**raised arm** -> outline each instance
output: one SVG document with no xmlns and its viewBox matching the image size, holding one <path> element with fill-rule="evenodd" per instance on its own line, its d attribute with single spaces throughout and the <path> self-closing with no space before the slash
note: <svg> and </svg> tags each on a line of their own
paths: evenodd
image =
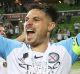
<svg viewBox="0 0 80 74">
<path fill-rule="evenodd" d="M 15 39 L 19 41 L 21 42 L 25 42 L 25 34 L 23 33 L 18 37 Z"/>
</svg>

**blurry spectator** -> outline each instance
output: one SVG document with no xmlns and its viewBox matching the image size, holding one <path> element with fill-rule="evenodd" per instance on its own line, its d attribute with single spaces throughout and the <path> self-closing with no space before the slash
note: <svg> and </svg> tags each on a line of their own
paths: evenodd
<svg viewBox="0 0 80 74">
<path fill-rule="evenodd" d="M 10 32 L 13 37 L 13 28 L 10 28 Z"/>
<path fill-rule="evenodd" d="M 66 29 L 64 27 L 63 32 L 63 38 L 64 40 L 68 38 L 66 33 Z"/>
<path fill-rule="evenodd" d="M 71 16 L 73 16 L 69 13 L 67 13 L 66 18 L 66 22 L 69 24 L 71 20 Z"/>
<path fill-rule="evenodd" d="M 7 33 L 7 38 L 12 38 L 13 34 L 13 28 L 12 24 L 9 24 L 7 28 L 7 32 L 6 35 Z"/>
<path fill-rule="evenodd" d="M 9 35 L 10 37 L 9 38 L 13 36 L 13 28 L 9 28 L 8 32 L 9 30 Z"/>
<path fill-rule="evenodd" d="M 19 35 L 19 26 L 17 26 L 19 25 L 15 26 L 15 34 L 18 35 Z"/>
<path fill-rule="evenodd" d="M 69 30 L 67 28 L 66 33 L 68 37 L 69 38 L 71 34 Z"/>
<path fill-rule="evenodd" d="M 79 22 L 75 22 L 74 25 L 75 34 L 77 34 L 80 27 L 80 23 Z"/>
<path fill-rule="evenodd" d="M 57 21 L 57 22 L 61 24 L 62 22 L 63 24 L 65 20 L 64 17 L 64 13 L 63 11 L 62 15 L 60 15 Z"/>
<path fill-rule="evenodd" d="M 63 37 L 61 29 L 59 29 L 57 35 L 57 40 L 60 41 L 64 38 Z"/>
<path fill-rule="evenodd" d="M 0 22 L 0 35 L 6 36 L 5 31 L 5 29 L 2 22 Z"/>
</svg>

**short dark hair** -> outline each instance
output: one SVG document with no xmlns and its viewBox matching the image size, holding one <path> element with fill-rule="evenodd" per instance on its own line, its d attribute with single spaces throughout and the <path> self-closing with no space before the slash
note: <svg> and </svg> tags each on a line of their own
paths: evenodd
<svg viewBox="0 0 80 74">
<path fill-rule="evenodd" d="M 56 22 L 58 18 L 58 14 L 57 9 L 55 9 L 53 5 L 50 4 L 50 5 L 36 4 L 31 4 L 31 5 L 28 11 L 32 10 L 33 9 L 39 9 L 46 13 L 50 18 L 51 16 L 52 21 Z"/>
</svg>

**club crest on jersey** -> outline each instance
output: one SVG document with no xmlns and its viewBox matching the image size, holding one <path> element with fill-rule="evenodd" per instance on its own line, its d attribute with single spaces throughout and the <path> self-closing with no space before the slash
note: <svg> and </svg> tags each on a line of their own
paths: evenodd
<svg viewBox="0 0 80 74">
<path fill-rule="evenodd" d="M 59 59 L 59 54 L 54 52 L 50 53 L 49 52 L 48 61 L 50 63 L 54 63 L 58 61 Z"/>
</svg>

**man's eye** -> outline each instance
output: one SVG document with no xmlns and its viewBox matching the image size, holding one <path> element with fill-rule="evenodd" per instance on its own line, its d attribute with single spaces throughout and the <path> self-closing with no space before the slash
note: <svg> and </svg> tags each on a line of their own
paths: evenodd
<svg viewBox="0 0 80 74">
<path fill-rule="evenodd" d="M 40 21 L 40 18 L 34 18 L 35 21 Z"/>
</svg>

